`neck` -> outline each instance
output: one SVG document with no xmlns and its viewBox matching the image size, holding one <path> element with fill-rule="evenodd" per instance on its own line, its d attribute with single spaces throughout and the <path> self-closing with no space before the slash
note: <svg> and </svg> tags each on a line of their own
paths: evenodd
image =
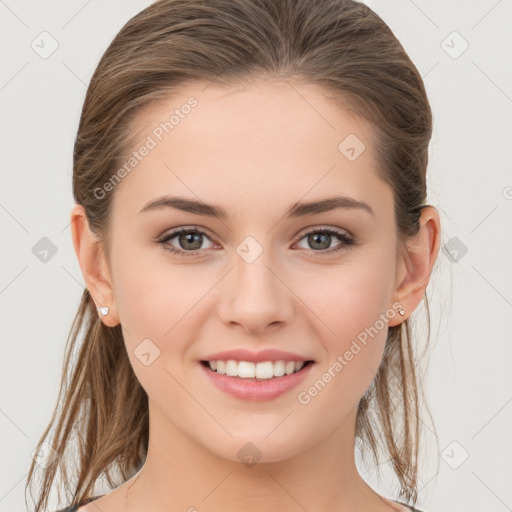
<svg viewBox="0 0 512 512">
<path fill-rule="evenodd" d="M 355 463 L 354 442 L 355 408 L 344 423 L 322 442 L 285 460 L 266 462 L 247 463 L 225 459 L 211 453 L 158 416 L 158 411 L 152 410 L 150 425 L 149 443 L 146 463 L 127 488 L 125 496 L 125 511 L 147 510 L 153 512 L 181 510 L 190 512 L 214 510 L 254 512 L 264 510 L 278 510 L 285 512 L 328 510 L 339 512 L 371 510 L 401 510 L 396 504 L 382 498 L 369 487 L 360 476 Z M 246 446 L 246 453 L 251 455 L 251 448 Z M 165 428 L 155 428 L 156 424 Z"/>
</svg>

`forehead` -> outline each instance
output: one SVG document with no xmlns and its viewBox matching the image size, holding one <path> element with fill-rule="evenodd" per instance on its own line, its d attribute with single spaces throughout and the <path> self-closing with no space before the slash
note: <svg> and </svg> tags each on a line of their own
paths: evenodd
<svg viewBox="0 0 512 512">
<path fill-rule="evenodd" d="M 194 83 L 182 86 L 174 91 L 168 98 L 154 102 L 140 112 L 131 127 L 139 140 L 149 133 L 170 121 L 172 127 L 163 134 L 169 144 L 180 139 L 179 133 L 187 130 L 187 139 L 191 140 L 191 134 L 187 128 L 193 129 L 196 136 L 208 136 L 208 140 L 217 133 L 221 132 L 224 140 L 229 137 L 240 141 L 248 136 L 252 139 L 256 137 L 263 140 L 279 133 L 283 142 L 299 137 L 304 142 L 304 133 L 317 145 L 319 138 L 323 138 L 328 146 L 334 142 L 348 129 L 357 133 L 361 139 L 368 139 L 372 134 L 372 126 L 364 120 L 340 108 L 340 102 L 335 103 L 332 94 L 322 87 L 312 84 L 294 83 L 289 80 L 267 79 L 262 78 L 247 84 L 242 84 L 219 86 L 212 83 Z M 172 137 L 165 137 L 170 131 L 174 132 Z M 285 132 L 281 132 L 282 128 L 287 128 Z M 238 130 L 232 132 L 232 127 Z"/>
<path fill-rule="evenodd" d="M 389 187 L 379 179 L 375 171 L 377 163 L 372 140 L 372 127 L 365 121 L 343 110 L 327 98 L 328 93 L 318 86 L 275 80 L 260 80 L 250 84 L 227 86 L 201 83 L 191 84 L 176 91 L 166 99 L 153 104 L 139 113 L 132 124 L 136 142 L 134 151 L 146 144 L 152 147 L 117 188 L 115 196 L 130 195 L 130 204 L 141 207 L 150 199 L 163 194 L 195 196 L 209 202 L 250 207 L 284 201 L 288 205 L 295 200 L 312 200 L 329 193 L 345 194 L 368 202 L 392 197 Z"/>
</svg>

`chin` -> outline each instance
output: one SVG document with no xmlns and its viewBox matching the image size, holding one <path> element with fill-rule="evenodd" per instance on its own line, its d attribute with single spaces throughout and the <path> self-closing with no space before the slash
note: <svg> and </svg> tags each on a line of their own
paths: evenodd
<svg viewBox="0 0 512 512">
<path fill-rule="evenodd" d="M 209 450 L 214 455 L 228 461 L 241 463 L 249 467 L 253 467 L 257 464 L 273 463 L 285 461 L 293 458 L 300 454 L 304 449 L 303 445 L 297 442 L 297 436 L 289 434 L 285 438 L 295 440 L 293 445 L 287 444 L 278 436 L 271 440 L 267 436 L 268 433 L 266 429 L 264 433 L 259 433 L 256 435 L 246 435 L 227 440 L 225 445 L 217 445 Z"/>
</svg>

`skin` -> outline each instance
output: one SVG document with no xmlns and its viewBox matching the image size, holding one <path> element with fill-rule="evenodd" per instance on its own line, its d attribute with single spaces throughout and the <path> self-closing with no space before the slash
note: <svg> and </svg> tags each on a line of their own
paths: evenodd
<svg viewBox="0 0 512 512">
<path fill-rule="evenodd" d="M 400 252 L 395 224 L 392 189 L 377 176 L 371 126 L 331 104 L 317 86 L 260 79 L 249 86 L 223 88 L 197 83 L 140 113 L 136 123 L 139 142 L 192 95 L 199 103 L 115 188 L 109 252 L 104 252 L 89 228 L 81 206 L 75 206 L 71 214 L 73 242 L 86 284 L 98 307 L 109 305 L 110 313 L 101 320 L 108 326 L 122 325 L 127 352 L 136 375 L 149 397 L 150 437 L 148 459 L 138 475 L 80 511 L 186 511 L 194 507 L 202 511 L 329 510 L 342 512 L 406 510 L 400 505 L 376 493 L 360 476 L 355 465 L 354 438 L 357 403 L 370 385 L 382 359 L 387 329 L 383 328 L 306 406 L 298 402 L 297 393 L 310 387 L 351 344 L 357 335 L 398 302 L 406 312 L 389 319 L 389 327 L 403 322 L 422 301 L 439 248 L 440 222 L 436 208 L 423 208 L 418 236 L 408 241 L 407 250 Z M 316 362 L 306 380 L 297 388 L 267 402 L 244 401 L 221 392 L 208 381 L 197 361 L 207 354 L 232 348 L 277 348 L 303 355 Z M 147 202 L 168 193 L 222 206 L 232 217 L 225 221 L 168 208 L 138 214 Z M 294 219 L 283 218 L 288 207 L 297 202 L 329 198 L 335 192 L 366 202 L 374 210 L 374 216 L 361 209 L 342 209 Z M 181 226 L 206 230 L 198 258 L 174 256 L 152 240 Z M 319 252 L 344 243 L 334 236 L 318 249 L 305 234 L 328 226 L 350 234 L 357 244 L 323 257 Z M 337 148 L 348 134 L 355 134 L 367 147 L 355 161 L 349 161 Z M 235 250 L 248 235 L 254 238 L 264 250 L 254 262 L 248 264 Z M 160 355 L 148 366 L 143 365 L 133 351 L 147 337 L 160 349 Z M 247 467 L 236 454 L 249 441 L 262 453 L 257 464 Z M 185 251 L 196 247 L 177 236 L 166 244 Z"/>
</svg>

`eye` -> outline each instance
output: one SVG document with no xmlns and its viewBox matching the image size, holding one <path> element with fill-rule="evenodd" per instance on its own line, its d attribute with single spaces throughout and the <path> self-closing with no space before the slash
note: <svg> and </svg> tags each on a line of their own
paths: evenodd
<svg viewBox="0 0 512 512">
<path fill-rule="evenodd" d="M 194 227 L 195 228 L 182 228 L 172 231 L 156 241 L 156 243 L 162 245 L 164 249 L 178 256 L 182 256 L 193 257 L 198 256 L 198 252 L 202 245 L 205 238 L 211 241 L 205 232 L 198 228 Z M 176 247 L 170 244 L 170 240 L 177 239 L 176 243 L 181 247 L 176 248 Z"/>
<path fill-rule="evenodd" d="M 200 250 L 203 244 L 205 238 L 211 242 L 211 240 L 207 233 L 196 227 L 189 228 L 179 228 L 168 233 L 156 240 L 156 244 L 160 245 L 166 250 L 178 256 L 195 257 L 200 256 Z M 320 228 L 306 232 L 299 240 L 306 239 L 307 244 L 313 248 L 312 251 L 321 255 L 326 255 L 340 252 L 355 244 L 354 240 L 344 232 L 333 228 Z M 331 248 L 333 237 L 337 238 L 341 243 Z M 178 247 L 170 243 L 175 238 Z"/>
<path fill-rule="evenodd" d="M 345 233 L 333 228 L 320 228 L 307 232 L 300 240 L 306 239 L 307 244 L 314 249 L 320 249 L 313 251 L 322 255 L 336 253 L 340 252 L 355 244 L 354 240 Z M 333 241 L 333 237 L 337 238 L 341 243 L 331 248 L 331 242 Z"/>
</svg>

